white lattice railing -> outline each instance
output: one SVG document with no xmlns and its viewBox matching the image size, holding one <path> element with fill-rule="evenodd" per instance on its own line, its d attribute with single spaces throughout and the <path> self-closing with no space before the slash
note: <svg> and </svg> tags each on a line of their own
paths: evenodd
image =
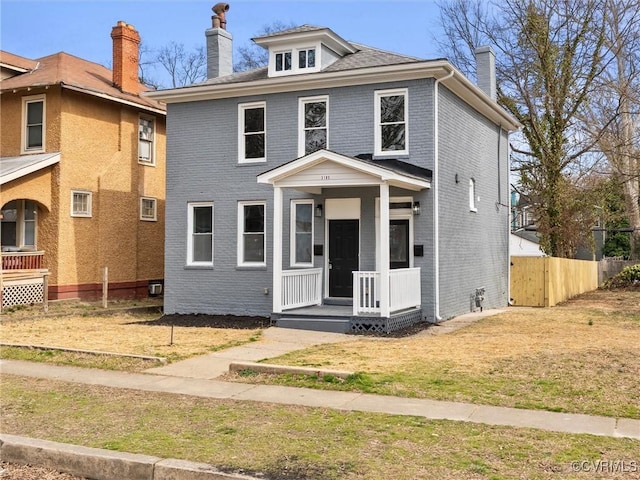
<svg viewBox="0 0 640 480">
<path fill-rule="evenodd" d="M 0 282 L 0 293 L 1 305 L 0 309 L 17 305 L 31 305 L 42 302 L 45 313 L 48 309 L 48 297 L 47 293 L 48 285 L 48 272 L 23 272 L 15 271 L 13 272 L 6 272 L 1 275 Z"/>
<path fill-rule="evenodd" d="M 421 306 L 420 268 L 391 269 L 389 279 L 389 295 L 390 313 Z M 353 285 L 353 315 L 372 314 L 380 314 L 380 272 L 370 271 L 355 271 Z"/>
<path fill-rule="evenodd" d="M 322 302 L 322 268 L 312 268 L 306 269 L 286 270 L 282 272 L 282 310 L 297 308 L 314 305 L 320 305 Z"/>
</svg>

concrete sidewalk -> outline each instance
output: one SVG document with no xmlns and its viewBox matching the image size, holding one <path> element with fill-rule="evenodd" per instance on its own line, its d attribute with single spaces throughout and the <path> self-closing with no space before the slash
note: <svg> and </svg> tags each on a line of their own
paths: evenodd
<svg viewBox="0 0 640 480">
<path fill-rule="evenodd" d="M 267 385 L 255 385 L 225 382 L 214 380 L 143 373 L 131 373 L 71 367 L 11 360 L 0 360 L 0 371 L 4 374 L 59 380 L 92 385 L 188 395 L 227 400 L 266 402 L 280 404 L 330 408 L 347 411 L 373 412 L 400 415 L 420 416 L 430 419 L 444 419 L 506 426 L 536 428 L 557 432 L 631 438 L 640 440 L 640 420 L 550 412 L 452 402 L 334 391 Z"/>
</svg>

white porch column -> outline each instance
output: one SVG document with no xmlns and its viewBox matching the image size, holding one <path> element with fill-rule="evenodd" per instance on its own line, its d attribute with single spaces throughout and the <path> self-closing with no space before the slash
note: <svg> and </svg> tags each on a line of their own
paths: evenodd
<svg viewBox="0 0 640 480">
<path fill-rule="evenodd" d="M 380 279 L 380 313 L 382 317 L 390 317 L 390 260 L 389 229 L 390 218 L 389 209 L 389 184 L 385 181 L 380 184 Z"/>
<path fill-rule="evenodd" d="M 274 186 L 274 191 L 273 214 L 274 218 L 273 223 L 273 278 L 272 283 L 273 305 L 273 313 L 282 313 L 282 236 L 283 196 L 281 187 Z"/>
</svg>

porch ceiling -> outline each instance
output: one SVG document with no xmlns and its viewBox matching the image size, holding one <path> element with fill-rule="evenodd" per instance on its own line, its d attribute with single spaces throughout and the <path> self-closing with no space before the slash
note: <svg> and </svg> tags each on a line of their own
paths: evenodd
<svg viewBox="0 0 640 480">
<path fill-rule="evenodd" d="M 24 155 L 16 157 L 4 157 L 0 158 L 0 185 L 2 185 L 57 163 L 60 161 L 60 152 L 53 153 L 38 154 L 28 155 Z"/>
<path fill-rule="evenodd" d="M 328 150 L 319 150 L 258 175 L 256 182 L 281 187 L 299 189 L 316 193 L 320 193 L 322 188 L 329 188 L 363 186 L 375 186 L 385 183 L 394 186 L 414 191 L 430 188 L 432 174 L 430 170 L 397 160 L 376 160 L 365 158 L 350 157 Z"/>
</svg>

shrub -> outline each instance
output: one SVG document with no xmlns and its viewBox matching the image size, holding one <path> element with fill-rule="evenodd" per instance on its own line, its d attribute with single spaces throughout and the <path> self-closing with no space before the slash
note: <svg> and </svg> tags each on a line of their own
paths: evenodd
<svg viewBox="0 0 640 480">
<path fill-rule="evenodd" d="M 623 288 L 636 287 L 640 288 L 640 264 L 625 267 L 619 274 L 618 274 L 605 282 L 604 287 L 607 288 Z"/>
</svg>

